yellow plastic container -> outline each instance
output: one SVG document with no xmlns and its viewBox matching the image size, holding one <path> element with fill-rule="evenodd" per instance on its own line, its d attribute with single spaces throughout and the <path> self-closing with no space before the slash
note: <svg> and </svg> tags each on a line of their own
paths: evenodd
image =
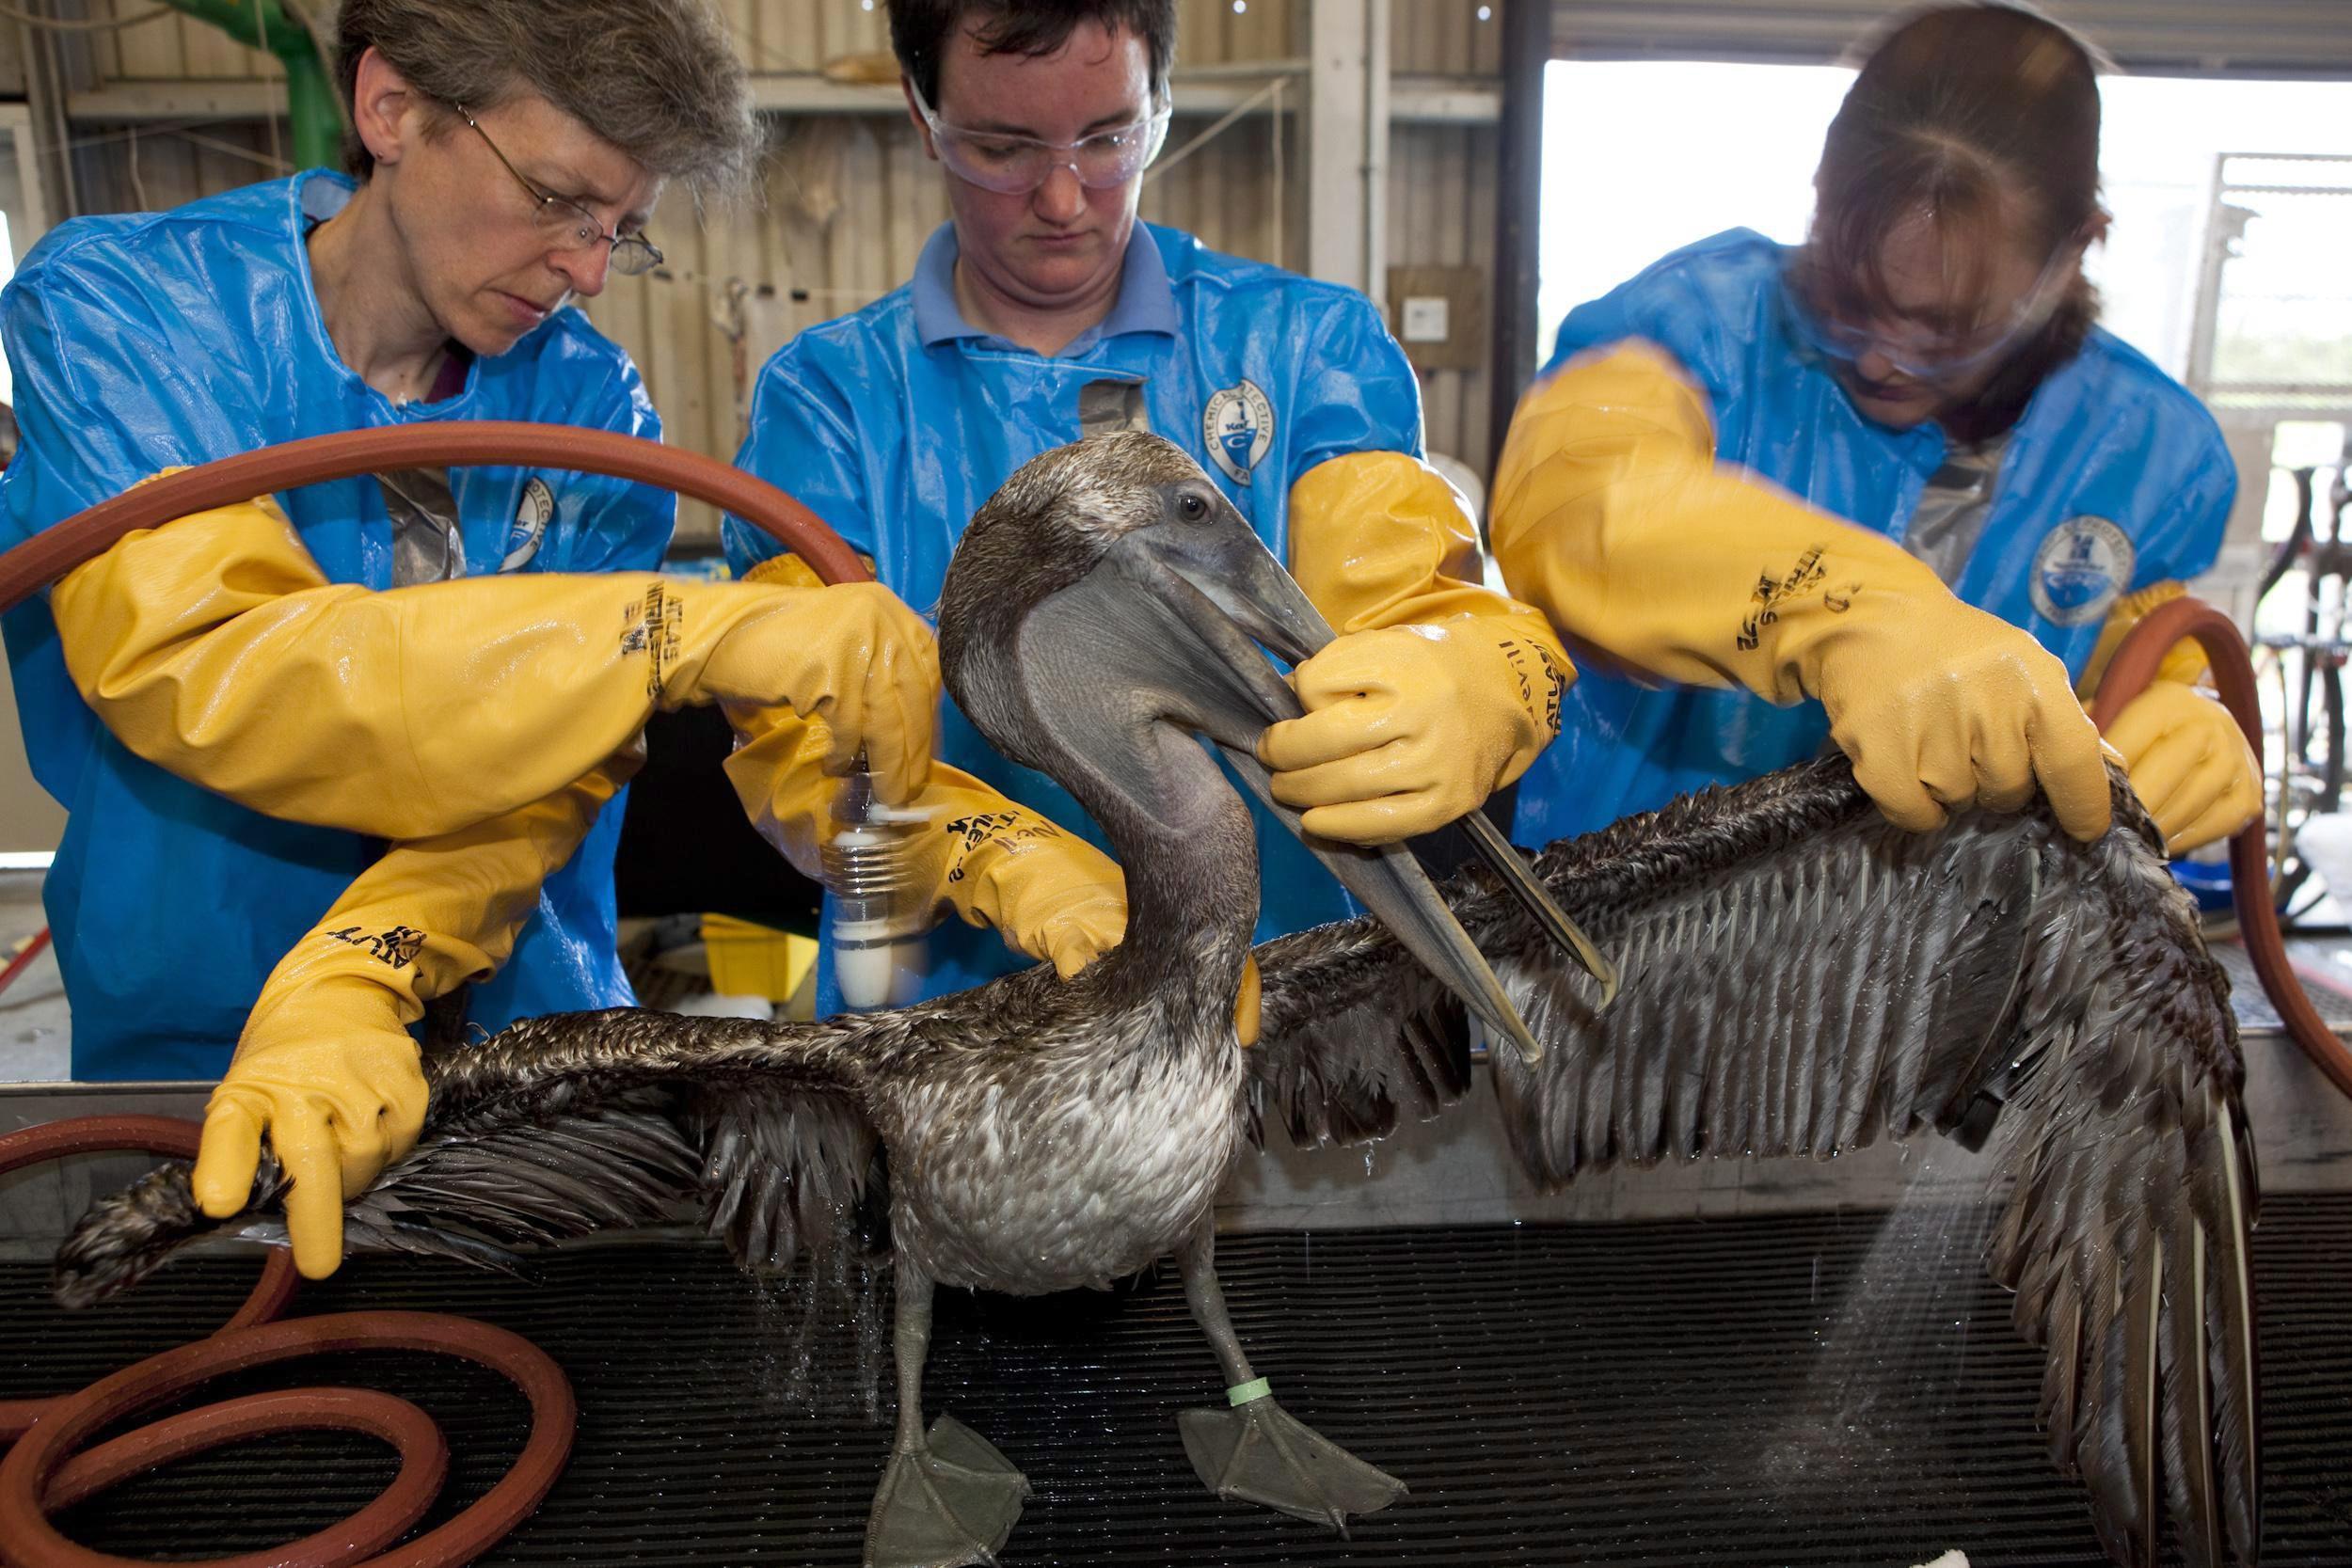
<svg viewBox="0 0 2352 1568">
<path fill-rule="evenodd" d="M 811 939 L 723 914 L 707 913 L 702 917 L 701 929 L 714 990 L 721 994 L 758 996 L 779 1004 L 792 1001 L 804 987 L 811 990 L 818 945 Z"/>
</svg>

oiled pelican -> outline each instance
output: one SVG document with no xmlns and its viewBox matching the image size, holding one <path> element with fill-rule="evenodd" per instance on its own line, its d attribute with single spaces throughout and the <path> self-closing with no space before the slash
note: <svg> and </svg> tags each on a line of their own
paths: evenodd
<svg viewBox="0 0 2352 1568">
<path fill-rule="evenodd" d="M 1187 730 L 1211 734 L 1239 761 L 1259 727 L 1295 709 L 1245 633 L 1291 657 L 1311 641 L 1311 612 L 1187 458 L 1153 437 L 1122 434 L 1044 455 L 1017 474 L 967 531 L 941 605 L 945 662 L 959 700 L 994 743 L 1062 781 L 1111 832 L 1130 876 L 1133 941 L 1067 986 L 1042 969 L 899 1012 L 795 1027 L 623 1012 L 539 1019 L 428 1067 L 435 1095 L 423 1142 L 349 1208 L 347 1244 L 476 1256 L 650 1218 L 693 1196 L 746 1263 L 773 1265 L 851 1224 L 883 1165 L 898 1291 L 899 1426 L 867 1536 L 871 1562 L 985 1560 L 1009 1529 L 1025 1483 L 989 1445 L 946 1418 L 925 1435 L 918 1387 L 935 1280 L 1025 1293 L 1112 1278 L 1171 1250 L 1240 1404 L 1184 1417 L 1187 1451 L 1213 1488 L 1333 1522 L 1391 1501 L 1398 1483 L 1315 1437 L 1263 1396 L 1226 1322 L 1212 1267 L 1209 1205 L 1240 1146 L 1271 1113 L 1302 1143 L 1375 1137 L 1461 1095 L 1470 1082 L 1458 990 L 1488 1015 L 1502 1010 L 1394 859 L 1339 858 L 1338 868 L 1398 933 L 1358 920 L 1263 945 L 1264 1036 L 1238 1052 L 1229 1009 L 1256 902 L 1246 814 Z M 2018 1293 L 2018 1327 L 2051 1349 L 2043 1413 L 2058 1465 L 2085 1475 L 2102 1538 L 2119 1562 L 2153 1561 L 2167 1504 L 2192 1563 L 2255 1560 L 2253 1320 L 2246 1255 L 2254 1183 L 2227 990 L 2121 776 L 2115 832 L 2085 847 L 2041 816 L 1969 817 L 1925 837 L 1889 830 L 1836 763 L 1703 795 L 1543 852 L 1542 879 L 1620 960 L 1624 990 L 1610 1010 L 1484 872 L 1458 879 L 1447 896 L 1549 1051 L 1537 1067 L 1498 1052 L 1498 1088 L 1518 1153 L 1542 1181 L 1597 1164 L 1708 1153 L 1824 1154 L 1929 1126 L 1977 1133 L 2003 1101 L 2010 1196 L 1992 1266 Z M 60 1255 L 60 1293 L 83 1300 L 143 1273 L 193 1231 L 183 1166 L 96 1208 Z M 219 1228 L 276 1240 L 265 1171 L 253 1214 Z"/>
</svg>

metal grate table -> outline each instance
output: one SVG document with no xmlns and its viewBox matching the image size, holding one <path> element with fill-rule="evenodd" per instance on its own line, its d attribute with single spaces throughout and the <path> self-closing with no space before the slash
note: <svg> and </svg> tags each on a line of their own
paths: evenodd
<svg viewBox="0 0 2352 1568">
<path fill-rule="evenodd" d="M 1977 1566 L 2100 1562 L 2081 1493 L 2051 1472 L 2031 1424 L 2041 1361 L 2008 1327 L 2006 1299 L 1975 1267 L 1980 1211 L 1911 1212 L 1544 1227 L 1257 1234 L 1227 1239 L 1219 1257 L 1240 1333 L 1289 1407 L 1329 1435 L 1409 1482 L 1411 1496 L 1355 1527 L 1353 1540 L 1205 1495 L 1183 1457 L 1174 1416 L 1220 1391 L 1172 1270 L 1117 1292 L 1031 1302 L 943 1294 L 928 1397 L 999 1444 L 1037 1488 L 1005 1560 L 1008 1564 L 1312 1564 L 1910 1565 L 1958 1545 Z M 815 1343 L 816 1387 L 792 1397 L 796 1306 L 699 1243 L 660 1242 L 568 1252 L 535 1262 L 530 1282 L 401 1260 L 364 1260 L 298 1298 L 299 1310 L 418 1306 L 475 1315 L 530 1335 L 566 1367 L 583 1408 L 572 1465 L 539 1514 L 485 1562 L 854 1565 L 889 1429 L 864 1417 L 855 1339 L 840 1333 Z M 2352 1196 L 2271 1199 L 2258 1239 L 2265 1384 L 2267 1565 L 2352 1565 L 2352 1341 L 2341 1323 L 2352 1265 Z M 85 1506 L 67 1521 L 86 1543 L 116 1553 L 204 1555 L 259 1548 L 322 1526 L 389 1479 L 389 1456 L 359 1439 L 294 1435 L 190 1461 Z M 250 1265 L 197 1259 L 98 1312 L 70 1317 L 48 1307 L 35 1264 L 0 1265 L 0 1396 L 58 1388 L 197 1333 L 230 1311 Z M 270 1374 L 285 1384 L 358 1374 L 419 1401 L 450 1431 L 456 1461 L 438 1518 L 488 1485 L 520 1443 L 520 1399 L 489 1375 L 429 1358 L 383 1358 L 357 1367 L 297 1363 Z"/>
</svg>

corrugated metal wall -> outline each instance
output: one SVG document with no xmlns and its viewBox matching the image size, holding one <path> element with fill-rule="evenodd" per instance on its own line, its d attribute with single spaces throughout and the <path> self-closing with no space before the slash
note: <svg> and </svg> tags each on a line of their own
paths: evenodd
<svg viewBox="0 0 2352 1568">
<path fill-rule="evenodd" d="M 243 79 L 283 76 L 276 61 L 265 53 L 246 49 L 216 28 L 184 16 L 170 14 L 142 24 L 89 35 L 101 72 L 109 79 Z M 104 0 L 87 8 L 91 18 L 131 16 L 150 8 L 134 0 Z"/>
<path fill-rule="evenodd" d="M 697 214 L 682 198 L 666 203 L 651 230 L 671 259 L 664 276 L 616 279 L 588 313 L 638 360 L 675 444 L 730 458 L 739 441 L 744 377 L 799 328 L 854 309 L 905 279 L 928 233 L 946 217 L 942 180 L 901 115 L 829 113 L 771 115 L 774 152 L 756 198 L 739 208 Z M 1256 113 L 1150 182 L 1142 201 L 1145 217 L 1191 230 L 1220 250 L 1295 266 L 1305 255 L 1305 155 L 1297 116 Z M 1495 131 L 1491 126 L 1397 124 L 1391 142 L 1389 262 L 1393 265 L 1489 264 L 1492 248 Z M 177 122 L 142 128 L 85 126 L 77 170 L 85 210 L 158 209 L 278 172 L 284 150 L 263 124 Z M 731 0 L 723 6 L 755 73 L 809 73 L 843 56 L 888 49 L 882 10 L 856 0 Z M 278 76 L 276 62 L 192 20 L 168 18 L 89 40 L 98 85 Z M 1492 77 L 1500 69 L 1500 0 L 1400 0 L 1392 7 L 1391 70 L 1400 74 Z M 1243 71 L 1252 63 L 1298 60 L 1307 47 L 1299 0 L 1181 0 L 1181 68 Z M 1440 371 L 1424 375 L 1429 445 L 1481 465 L 1487 442 L 1484 372 Z M 1182 116 L 1170 135 L 1171 150 L 1208 126 L 1205 118 Z M 708 538 L 713 519 L 690 508 L 681 535 Z M 147 0 L 93 0 L 91 14 L 143 6 Z M 1293 110 L 1304 102 L 1303 79 L 1283 94 Z"/>
</svg>

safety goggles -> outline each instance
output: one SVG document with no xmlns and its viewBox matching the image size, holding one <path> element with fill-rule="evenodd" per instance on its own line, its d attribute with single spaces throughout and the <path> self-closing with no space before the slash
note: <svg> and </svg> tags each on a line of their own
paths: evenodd
<svg viewBox="0 0 2352 1568">
<path fill-rule="evenodd" d="M 2071 281 L 2069 263 L 2079 258 L 2085 247 L 2081 241 L 2068 241 L 2052 253 L 2031 287 L 2003 321 L 1962 335 L 1942 334 L 1917 329 L 1888 332 L 1855 325 L 1823 314 L 1809 302 L 1801 289 L 1789 291 L 1796 309 L 1790 313 L 1801 335 L 1819 354 L 1852 364 L 1874 353 L 1903 377 L 1937 385 L 1961 381 L 2004 359 L 2022 340 L 2046 324 L 2062 303 Z"/>
<path fill-rule="evenodd" d="M 961 180 L 999 194 L 1025 195 L 1038 189 L 1056 169 L 1067 167 L 1089 189 L 1106 189 L 1130 182 L 1157 156 L 1165 141 L 1172 107 L 1165 101 L 1139 121 L 1067 143 L 1053 143 L 1024 135 L 979 132 L 955 126 L 942 120 L 910 79 L 909 89 L 915 107 L 931 135 L 941 161 Z"/>
</svg>

